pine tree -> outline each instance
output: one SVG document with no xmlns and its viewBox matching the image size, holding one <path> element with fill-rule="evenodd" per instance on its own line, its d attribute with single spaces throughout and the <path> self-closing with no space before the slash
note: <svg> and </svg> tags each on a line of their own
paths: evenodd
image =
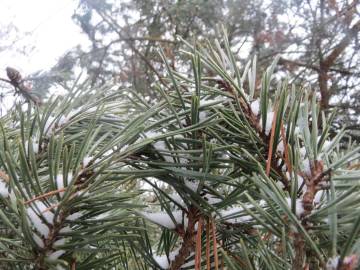
<svg viewBox="0 0 360 270">
<path fill-rule="evenodd" d="M 27 104 L 18 106 L 1 119 L 0 162 L 0 269 L 328 269 L 356 269 L 359 251 L 360 207 L 358 181 L 360 177 L 359 167 L 360 148 L 347 137 L 343 129 L 334 134 L 329 133 L 331 122 L 337 112 L 327 115 L 321 111 L 314 92 L 289 85 L 288 80 L 274 76 L 277 60 L 268 68 L 259 81 L 255 58 L 242 69 L 237 66 L 226 38 L 222 42 L 194 47 L 183 41 L 188 48 L 186 52 L 193 74 L 183 74 L 171 69 L 164 54 L 160 53 L 167 67 L 166 85 L 154 82 L 154 88 L 163 98 L 158 102 L 147 101 L 130 89 L 120 89 L 109 83 L 98 89 L 91 88 L 91 80 L 78 81 L 67 95 L 51 99 L 39 108 L 29 100 Z M 209 78 L 202 74 L 215 74 Z"/>
</svg>

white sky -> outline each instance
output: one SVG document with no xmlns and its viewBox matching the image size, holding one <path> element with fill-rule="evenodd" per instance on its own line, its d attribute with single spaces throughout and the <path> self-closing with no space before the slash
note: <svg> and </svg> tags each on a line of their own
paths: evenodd
<svg viewBox="0 0 360 270">
<path fill-rule="evenodd" d="M 81 29 L 73 22 L 71 18 L 78 3 L 78 0 L 0 0 L 0 27 L 13 23 L 19 30 L 19 39 L 14 39 L 14 37 L 3 38 L 0 44 L 8 44 L 9 41 L 16 41 L 11 50 L 0 51 L 0 76 L 4 77 L 6 66 L 14 67 L 20 70 L 25 76 L 38 70 L 42 69 L 46 70 L 55 64 L 58 58 L 67 51 L 79 44 L 87 46 L 89 44 L 85 35 L 81 33 Z M 34 49 L 28 55 L 24 55 L 17 51 L 18 48 L 30 48 L 34 45 Z"/>
</svg>

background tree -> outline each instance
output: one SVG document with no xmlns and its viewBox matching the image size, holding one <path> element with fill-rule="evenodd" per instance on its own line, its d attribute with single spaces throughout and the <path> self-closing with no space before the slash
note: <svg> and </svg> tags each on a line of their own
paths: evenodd
<svg viewBox="0 0 360 270">
<path fill-rule="evenodd" d="M 230 46 L 235 51 L 235 59 L 242 67 L 254 54 L 258 56 L 260 67 L 266 66 L 275 55 L 281 54 L 280 64 L 283 71 L 289 74 L 299 84 L 309 83 L 321 100 L 322 106 L 325 110 L 334 106 L 338 108 L 339 114 L 335 121 L 341 127 L 345 122 L 349 128 L 356 129 L 358 125 L 357 115 L 359 111 L 357 88 L 359 84 L 359 58 L 358 54 L 359 20 L 359 1 L 273 1 L 269 2 L 259 1 L 208 1 L 204 0 L 192 1 L 133 1 L 129 2 L 82 0 L 73 18 L 88 36 L 92 44 L 91 51 L 82 52 L 78 49 L 64 57 L 61 62 L 74 67 L 80 65 L 92 79 L 92 85 L 101 85 L 110 80 L 121 83 L 126 86 L 133 85 L 139 93 L 152 99 L 160 97 L 148 90 L 156 79 L 164 84 L 164 66 L 157 52 L 158 47 L 162 47 L 173 68 L 181 72 L 190 68 L 178 53 L 183 47 L 177 36 L 189 41 L 211 39 L 218 36 L 217 26 L 223 24 L 227 27 Z M 259 89 L 259 80 L 257 80 L 257 92 Z"/>
</svg>

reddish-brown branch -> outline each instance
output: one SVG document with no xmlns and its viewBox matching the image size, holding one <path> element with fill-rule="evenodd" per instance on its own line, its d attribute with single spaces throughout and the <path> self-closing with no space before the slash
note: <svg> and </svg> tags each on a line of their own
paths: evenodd
<svg viewBox="0 0 360 270">
<path fill-rule="evenodd" d="M 218 257 L 217 245 L 216 232 L 216 227 L 214 221 L 211 221 L 212 232 L 213 244 L 214 260 L 215 270 L 218 270 L 218 264 L 219 266 Z"/>
<path fill-rule="evenodd" d="M 287 169 L 289 172 L 290 174 L 292 171 L 292 166 L 290 162 L 289 156 L 289 152 L 288 145 L 286 139 L 285 129 L 282 121 L 281 124 L 281 138 L 284 146 L 284 150 L 285 164 L 286 162 Z"/>
<path fill-rule="evenodd" d="M 266 173 L 269 177 L 270 172 L 272 159 L 273 153 L 274 136 L 275 134 L 276 123 L 277 107 L 274 112 L 274 115 L 272 121 L 271 136 L 270 134 L 269 146 L 268 157 L 266 167 Z"/>
<path fill-rule="evenodd" d="M 76 270 L 76 259 L 74 258 L 71 264 L 71 270 Z"/>
<path fill-rule="evenodd" d="M 360 19 L 347 33 L 343 39 L 337 44 L 328 56 L 323 59 L 320 59 L 320 70 L 318 70 L 318 78 L 321 97 L 321 106 L 323 109 L 327 109 L 329 105 L 330 95 L 328 87 L 328 73 L 331 67 L 339 56 L 346 48 L 350 43 L 353 38 L 357 36 L 357 34 L 360 30 Z"/>
<path fill-rule="evenodd" d="M 338 57 L 346 48 L 349 45 L 353 38 L 355 38 L 360 30 L 360 21 L 359 19 L 347 33 L 343 39 L 339 42 L 328 56 L 324 59 L 322 63 L 327 69 L 334 64 L 335 61 Z"/>
<path fill-rule="evenodd" d="M 312 162 L 311 163 L 311 175 L 306 175 L 305 173 L 301 173 L 305 181 L 306 186 L 306 190 L 302 200 L 304 209 L 305 210 L 304 215 L 305 216 L 311 212 L 313 208 L 313 202 L 316 194 L 321 188 L 322 183 L 327 180 L 327 176 L 324 172 L 324 168 L 323 163 L 324 162 L 316 160 Z"/>
<path fill-rule="evenodd" d="M 195 225 L 199 218 L 198 216 L 198 212 L 195 207 L 190 207 L 189 211 L 188 212 L 188 226 L 186 230 L 183 238 L 183 242 L 178 254 L 173 261 L 172 261 L 169 269 L 172 270 L 178 270 L 185 263 L 186 259 L 190 254 L 192 252 L 195 250 L 195 234 L 196 236 L 195 229 Z"/>
<path fill-rule="evenodd" d="M 210 222 L 208 219 L 206 226 L 206 260 L 207 270 L 209 270 L 211 269 L 211 265 L 210 250 L 210 241 L 211 243 L 210 234 Z"/>
<path fill-rule="evenodd" d="M 198 222 L 198 226 L 196 238 L 196 248 L 195 265 L 195 270 L 200 270 L 201 266 L 201 250 L 202 245 L 201 241 L 202 229 L 202 218 L 200 218 Z"/>
<path fill-rule="evenodd" d="M 302 235 L 300 233 L 296 233 L 295 236 L 294 240 L 295 254 L 294 263 L 293 261 L 292 269 L 297 270 L 303 270 L 303 267 L 305 255 L 305 242 Z"/>
<path fill-rule="evenodd" d="M 62 188 L 60 189 L 48 192 L 44 194 L 38 196 L 23 203 L 25 204 L 29 204 L 37 200 L 44 199 L 53 195 L 57 194 L 61 192 L 63 192 L 67 189 L 66 188 Z"/>
<path fill-rule="evenodd" d="M 323 161 L 314 160 L 310 165 L 311 170 L 310 175 L 303 172 L 299 173 L 304 179 L 306 185 L 306 189 L 305 193 L 302 198 L 302 202 L 304 211 L 300 218 L 301 222 L 305 229 L 309 229 L 309 225 L 306 216 L 312 212 L 314 205 L 314 199 L 316 194 L 323 186 L 324 182 L 328 180 L 328 175 L 331 171 L 329 170 L 324 171 Z M 305 241 L 303 235 L 300 233 L 295 233 L 294 238 L 295 254 L 295 258 L 293 264 L 293 269 L 300 270 L 304 269 L 304 263 L 306 251 Z"/>
<path fill-rule="evenodd" d="M 286 59 L 282 57 L 281 57 L 278 62 L 278 64 L 282 65 L 289 68 L 293 66 L 305 67 L 306 68 L 311 69 L 317 72 L 318 72 L 322 69 L 321 68 L 320 66 L 309 63 L 306 63 L 295 60 Z M 348 70 L 330 67 L 329 70 L 330 72 L 334 72 L 339 73 L 343 75 L 350 76 L 348 75 L 356 76 L 360 76 L 360 74 L 356 72 L 352 72 Z"/>
</svg>

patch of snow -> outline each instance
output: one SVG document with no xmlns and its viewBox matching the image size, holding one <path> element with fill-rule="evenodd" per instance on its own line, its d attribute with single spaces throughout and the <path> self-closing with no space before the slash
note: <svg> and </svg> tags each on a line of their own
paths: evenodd
<svg viewBox="0 0 360 270">
<path fill-rule="evenodd" d="M 221 155 L 221 159 L 228 160 L 230 160 L 230 156 L 228 151 L 226 152 Z"/>
<path fill-rule="evenodd" d="M 302 199 L 296 199 L 295 205 L 296 203 L 295 208 L 296 216 L 299 217 L 303 214 L 305 210 L 304 211 Z M 292 199 L 290 198 L 286 198 L 287 203 L 289 208 L 291 209 Z"/>
<path fill-rule="evenodd" d="M 0 180 L 0 196 L 4 198 L 8 197 L 9 195 L 9 191 L 8 186 L 6 182 Z"/>
<path fill-rule="evenodd" d="M 56 185 L 58 189 L 61 189 L 65 187 L 64 178 L 62 174 L 58 174 L 56 177 Z M 70 184 L 73 179 L 73 177 L 72 172 L 69 172 L 67 178 L 67 185 L 65 186 L 69 186 Z M 61 197 L 64 195 L 64 191 L 63 191 L 59 193 Z"/>
<path fill-rule="evenodd" d="M 64 227 L 59 230 L 59 233 L 68 233 L 72 232 L 72 229 L 68 226 Z"/>
<path fill-rule="evenodd" d="M 227 222 L 232 223 L 240 223 L 249 221 L 253 218 L 249 215 L 241 215 L 242 212 L 243 214 L 245 210 L 241 207 L 235 207 L 228 210 L 224 210 L 220 212 L 221 217 L 225 219 L 226 219 Z"/>
<path fill-rule="evenodd" d="M 297 179 L 298 189 L 299 191 L 301 187 L 304 182 L 304 180 L 302 176 L 298 175 L 297 174 Z M 305 192 L 306 190 L 306 185 L 304 184 L 303 188 L 302 186 L 302 191 Z"/>
<path fill-rule="evenodd" d="M 77 220 L 78 219 L 82 216 L 83 216 L 83 213 L 81 212 L 76 212 L 66 217 L 66 220 L 73 221 Z"/>
<path fill-rule="evenodd" d="M 58 250 L 56 251 L 55 251 L 51 253 L 50 252 L 47 256 L 47 259 L 50 261 L 54 261 L 56 260 L 65 253 L 65 250 Z"/>
<path fill-rule="evenodd" d="M 168 269 L 170 265 L 169 261 L 166 255 L 160 255 L 162 256 L 154 255 L 153 258 L 158 265 L 162 269 Z"/>
<path fill-rule="evenodd" d="M 95 112 L 97 111 L 97 107 L 90 107 L 92 108 L 88 108 L 87 107 L 86 112 L 90 113 Z"/>
<path fill-rule="evenodd" d="M 148 130 L 150 131 L 145 132 L 145 137 L 148 138 L 154 138 L 162 135 L 161 133 L 152 131 L 153 130 Z"/>
<path fill-rule="evenodd" d="M 261 200 L 258 202 L 259 206 L 264 207 L 268 206 L 267 205 L 267 202 L 265 200 Z"/>
<path fill-rule="evenodd" d="M 306 148 L 305 147 L 301 147 L 299 150 L 300 156 L 303 158 L 305 158 L 306 154 L 307 156 Z"/>
<path fill-rule="evenodd" d="M 111 213 L 111 211 L 107 211 L 109 212 L 105 212 L 95 217 L 94 220 L 99 220 L 104 219 L 109 217 Z"/>
<path fill-rule="evenodd" d="M 188 163 L 188 159 L 183 157 L 179 157 L 179 164 L 187 164 Z"/>
<path fill-rule="evenodd" d="M 160 140 L 162 141 L 156 141 L 154 144 L 154 148 L 155 146 L 156 150 L 161 151 L 167 150 L 168 149 L 164 141 Z"/>
<path fill-rule="evenodd" d="M 258 99 L 250 103 L 251 110 L 253 113 L 254 114 L 257 116 L 259 115 L 260 111 L 260 102 Z"/>
<path fill-rule="evenodd" d="M 72 118 L 81 111 L 82 107 L 80 107 L 78 108 L 73 110 L 68 113 L 67 118 L 70 119 Z"/>
<path fill-rule="evenodd" d="M 272 124 L 274 116 L 274 112 L 270 111 L 271 112 L 268 112 L 266 120 L 265 130 L 264 131 L 266 135 L 269 135 L 272 127 Z M 260 119 L 260 126 L 262 126 L 262 119 Z"/>
<path fill-rule="evenodd" d="M 339 261 L 339 256 L 338 256 L 334 258 L 329 258 L 329 259 L 326 264 L 326 270 L 336 270 L 338 269 Z"/>
<path fill-rule="evenodd" d="M 215 98 L 204 100 L 200 100 L 200 107 L 208 106 L 210 105 L 214 105 L 218 103 L 221 103 L 227 100 L 227 98 L 222 96 L 216 96 Z"/>
<path fill-rule="evenodd" d="M 43 248 L 44 248 L 44 243 L 42 239 L 35 233 L 32 233 L 33 238 L 38 247 Z"/>
<path fill-rule="evenodd" d="M 58 240 L 53 243 L 53 247 L 57 247 L 65 244 L 66 240 L 65 238 L 62 238 Z"/>
<path fill-rule="evenodd" d="M 163 269 L 167 269 L 170 267 L 170 263 L 174 260 L 175 260 L 176 256 L 179 254 L 180 248 L 177 249 L 169 253 L 169 257 L 168 257 L 165 255 L 154 255 L 153 257 L 157 264 Z"/>
<path fill-rule="evenodd" d="M 299 135 L 301 132 L 300 128 L 297 126 L 296 126 L 294 130 L 294 135 Z"/>
<path fill-rule="evenodd" d="M 173 193 L 175 194 L 170 194 L 169 197 L 179 205 L 185 208 L 186 206 L 186 205 L 182 198 L 178 193 Z"/>
<path fill-rule="evenodd" d="M 35 229 L 45 237 L 49 236 L 49 228 L 46 224 L 45 225 L 40 217 L 40 216 L 44 218 L 49 224 L 53 224 L 54 214 L 50 211 L 49 211 L 47 206 L 44 203 L 37 201 L 32 204 L 34 206 L 26 208 L 27 215 L 32 224 L 34 225 Z"/>
<path fill-rule="evenodd" d="M 201 111 L 199 114 L 199 121 L 201 122 L 205 120 L 207 116 L 207 113 L 205 111 Z"/>
<path fill-rule="evenodd" d="M 333 144 L 333 142 L 329 140 L 325 140 L 323 144 L 323 147 L 322 147 L 324 151 L 327 151 L 329 148 L 330 150 L 330 148 Z"/>
<path fill-rule="evenodd" d="M 196 182 L 188 180 L 185 179 L 184 182 L 186 187 L 187 187 L 191 190 L 195 192 L 197 191 L 199 184 L 199 182 L 196 183 Z"/>
<path fill-rule="evenodd" d="M 55 128 L 55 117 L 51 116 L 49 116 L 44 126 L 44 129 L 45 135 L 49 137 L 53 132 Z"/>
<path fill-rule="evenodd" d="M 324 193 L 324 190 L 321 190 L 317 191 L 315 196 L 313 202 L 315 205 L 320 203 L 321 201 L 321 199 Z"/>
<path fill-rule="evenodd" d="M 65 124 L 69 122 L 69 120 L 70 120 L 67 116 L 63 115 L 59 118 L 58 123 L 59 126 L 64 126 Z"/>
<path fill-rule="evenodd" d="M 217 139 L 216 138 L 212 138 L 211 140 L 210 138 L 210 143 L 215 144 L 217 143 Z"/>
<path fill-rule="evenodd" d="M 211 205 L 216 204 L 222 202 L 222 199 L 214 196 L 210 194 L 206 194 L 206 195 L 202 197 Z"/>
<path fill-rule="evenodd" d="M 85 156 L 82 162 L 83 166 L 83 167 L 87 167 L 90 162 L 92 161 L 93 157 L 91 156 Z"/>
<path fill-rule="evenodd" d="M 284 143 L 282 139 L 278 144 L 277 147 L 277 151 L 281 153 L 283 155 L 285 150 Z"/>
<path fill-rule="evenodd" d="M 277 180 L 276 185 L 280 188 L 278 189 L 282 189 L 281 190 L 285 188 L 284 184 L 282 183 L 284 182 L 278 181 Z"/>
<path fill-rule="evenodd" d="M 304 173 L 309 176 L 311 176 L 311 170 L 310 161 L 308 158 L 304 160 L 303 163 Z"/>
<path fill-rule="evenodd" d="M 152 213 L 144 212 L 140 212 L 141 215 L 148 220 L 163 227 L 170 229 L 175 229 L 178 224 L 182 224 L 184 221 L 184 225 L 186 228 L 187 222 L 187 217 L 183 216 L 183 211 L 176 211 L 172 212 L 173 217 L 175 221 L 175 224 L 168 213 L 164 211 Z"/>
<path fill-rule="evenodd" d="M 35 154 L 38 154 L 39 152 L 39 142 L 37 141 L 32 141 L 32 147 Z M 27 140 L 25 143 L 25 153 L 28 154 L 29 144 L 29 143 Z"/>
<path fill-rule="evenodd" d="M 110 149 L 111 150 L 107 150 L 107 151 L 103 153 L 103 157 L 107 157 L 114 153 L 114 150 Z"/>
</svg>

